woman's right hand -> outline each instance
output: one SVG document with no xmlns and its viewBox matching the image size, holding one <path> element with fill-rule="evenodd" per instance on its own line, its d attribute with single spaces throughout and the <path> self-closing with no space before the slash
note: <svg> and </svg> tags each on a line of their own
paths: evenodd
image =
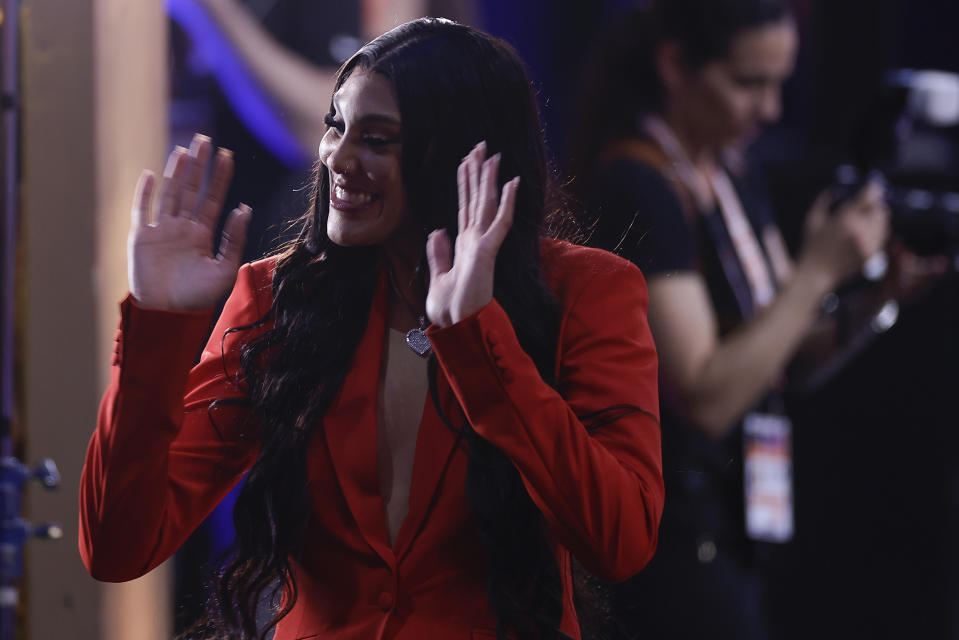
<svg viewBox="0 0 959 640">
<path fill-rule="evenodd" d="M 233 170 L 232 153 L 219 148 L 213 160 L 213 169 L 207 190 L 202 191 L 203 180 L 213 152 L 209 138 L 196 134 L 188 151 L 179 146 L 171 152 L 158 190 L 153 172 L 144 171 L 138 183 L 132 209 L 132 225 L 128 240 L 128 274 L 130 290 L 137 304 L 145 308 L 180 311 L 211 309 L 233 286 L 241 257 L 251 213 L 250 208 L 242 204 L 231 212 L 224 226 L 217 255 L 213 255 L 213 236 Z"/>
<path fill-rule="evenodd" d="M 806 221 L 803 248 L 798 264 L 798 269 L 812 270 L 820 275 L 827 291 L 860 272 L 865 261 L 881 251 L 889 235 L 890 212 L 885 202 L 884 188 L 880 182 L 874 181 L 868 184 L 854 197 L 830 214 L 830 197 L 828 192 L 821 194 L 811 208 Z"/>
</svg>

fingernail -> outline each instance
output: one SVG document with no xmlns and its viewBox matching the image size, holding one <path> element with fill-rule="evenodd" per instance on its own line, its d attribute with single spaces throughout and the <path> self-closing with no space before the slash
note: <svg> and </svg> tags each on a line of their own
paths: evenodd
<svg viewBox="0 0 959 640">
<path fill-rule="evenodd" d="M 497 152 L 497 153 L 493 155 L 490 159 L 490 160 L 494 160 L 498 163 L 501 159 L 501 152 Z"/>
<path fill-rule="evenodd" d="M 173 149 L 164 168 L 163 174 L 165 178 L 171 178 L 173 175 L 178 164 L 179 158 L 187 152 L 182 146 L 176 145 Z"/>
<path fill-rule="evenodd" d="M 217 154 L 225 157 L 232 158 L 233 156 L 233 152 L 229 149 L 221 147 L 218 147 L 217 152 Z"/>
<path fill-rule="evenodd" d="M 248 214 L 252 212 L 252 210 L 250 206 L 244 203 L 240 203 L 237 208 L 244 213 Z"/>
<path fill-rule="evenodd" d="M 202 144 L 210 142 L 210 138 L 204 135 L 199 133 L 195 133 L 191 142 L 190 147 L 190 153 L 195 155 Z"/>
</svg>

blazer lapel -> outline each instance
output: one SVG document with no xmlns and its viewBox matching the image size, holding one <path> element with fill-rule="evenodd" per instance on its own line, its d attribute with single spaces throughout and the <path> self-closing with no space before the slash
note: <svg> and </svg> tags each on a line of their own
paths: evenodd
<svg viewBox="0 0 959 640">
<path fill-rule="evenodd" d="M 367 326 L 341 389 L 324 418 L 323 427 L 333 467 L 350 510 L 365 540 L 383 559 L 391 565 L 406 552 L 425 522 L 460 437 L 448 428 L 439 415 L 428 392 L 417 437 L 410 491 L 410 508 L 397 534 L 394 547 L 390 548 L 385 516 L 385 508 L 379 486 L 377 448 L 377 409 L 380 368 L 382 363 L 387 317 L 387 273 L 381 269 Z M 462 426 L 463 419 L 454 395 L 445 377 L 440 372 L 437 378 L 437 392 L 444 415 L 453 425 Z"/>
<path fill-rule="evenodd" d="M 347 503 L 364 538 L 373 549 L 391 565 L 394 561 L 386 527 L 384 505 L 379 487 L 377 457 L 377 400 L 380 369 L 386 329 L 387 307 L 385 270 L 380 270 L 372 306 L 365 331 L 354 357 L 353 362 L 340 390 L 322 422 L 333 466 Z"/>
<path fill-rule="evenodd" d="M 397 534 L 394 547 L 397 558 L 402 558 L 408 551 L 413 541 L 424 525 L 457 445 L 463 439 L 445 424 L 437 411 L 431 395 L 428 391 L 417 438 L 410 492 L 409 510 Z M 437 377 L 437 391 L 442 410 L 447 420 L 458 428 L 462 426 L 463 419 L 454 395 L 444 375 L 440 372 Z"/>
</svg>

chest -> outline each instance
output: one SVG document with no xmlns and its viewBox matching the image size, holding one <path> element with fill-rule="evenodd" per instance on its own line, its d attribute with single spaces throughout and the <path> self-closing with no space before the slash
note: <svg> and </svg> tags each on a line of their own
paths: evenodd
<svg viewBox="0 0 959 640">
<path fill-rule="evenodd" d="M 388 533 L 392 542 L 408 511 L 410 490 L 418 435 L 428 389 L 426 360 L 409 349 L 402 331 L 388 330 L 377 395 L 377 468 L 380 492 L 384 502 Z"/>
</svg>

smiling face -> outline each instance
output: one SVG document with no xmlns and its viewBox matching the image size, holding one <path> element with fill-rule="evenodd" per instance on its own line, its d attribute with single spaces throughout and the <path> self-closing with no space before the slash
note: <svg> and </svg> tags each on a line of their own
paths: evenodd
<svg viewBox="0 0 959 640">
<path fill-rule="evenodd" d="M 407 210 L 406 194 L 402 178 L 401 118 L 390 81 L 382 75 L 355 69 L 333 96 L 333 109 L 326 119 L 328 127 L 319 147 L 319 158 L 329 175 L 330 197 L 327 233 L 331 240 L 340 246 L 370 246 L 412 241 L 420 235 Z"/>
<path fill-rule="evenodd" d="M 793 69 L 798 45 L 798 36 L 792 20 L 787 19 L 743 31 L 733 39 L 727 54 L 724 58 L 706 63 L 703 67 L 686 72 L 673 97 L 675 105 L 682 105 L 684 121 L 696 130 L 696 137 L 708 146 L 719 147 L 729 144 L 746 143 L 754 137 L 762 126 L 777 121 L 781 114 L 781 95 L 782 85 Z"/>
</svg>

